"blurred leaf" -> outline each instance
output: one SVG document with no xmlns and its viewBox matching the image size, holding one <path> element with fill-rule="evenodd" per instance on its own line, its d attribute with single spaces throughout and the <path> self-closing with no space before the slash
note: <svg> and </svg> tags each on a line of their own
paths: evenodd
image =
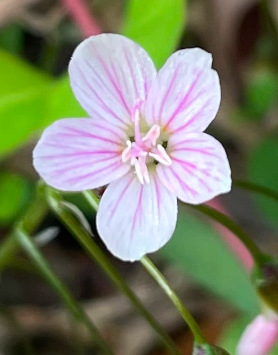
<svg viewBox="0 0 278 355">
<path fill-rule="evenodd" d="M 27 180 L 20 176 L 13 173 L 6 172 L 2 172 L 0 175 L 0 224 L 5 226 L 13 223 L 16 218 L 22 210 L 25 205 L 29 199 L 31 192 L 30 186 Z"/>
<path fill-rule="evenodd" d="M 58 79 L 49 94 L 48 111 L 48 116 L 47 120 L 51 123 L 53 121 L 57 119 L 63 118 L 80 117 L 87 117 L 88 115 L 81 107 L 78 102 L 74 95 L 70 86 L 68 74 Z"/>
<path fill-rule="evenodd" d="M 48 90 L 52 82 L 50 77 L 30 66 L 16 57 L 3 51 L 0 51 L 0 74 L 1 78 L 0 95 L 0 122 L 1 126 L 0 137 L 0 156 L 8 153 L 19 146 L 35 132 L 46 124 L 46 116 L 47 112 L 46 101 Z"/>
<path fill-rule="evenodd" d="M 10 95 L 20 95 L 25 94 L 30 91 L 32 92 L 36 92 L 40 89 L 51 83 L 52 81 L 51 77 L 28 64 L 19 58 L 13 55 L 2 50 L 0 50 L 0 73 L 1 77 L 0 96 L 0 107 L 3 101 L 10 97 Z"/>
<path fill-rule="evenodd" d="M 248 179 L 253 182 L 269 188 L 273 190 L 278 193 L 278 171 L 277 167 L 278 161 L 278 143 L 277 139 L 273 138 L 268 138 L 263 140 L 252 150 L 247 163 L 248 173 Z M 266 197 L 258 195 L 254 197 L 258 207 L 262 214 L 274 227 L 278 228 L 278 203 Z"/>
<path fill-rule="evenodd" d="M 244 317 L 236 320 L 227 326 L 223 333 L 219 342 L 220 345 L 227 350 L 232 354 L 236 354 L 236 348 L 241 336 L 243 333 L 245 329 L 252 320 L 252 318 L 248 317 Z M 271 355 L 277 355 L 278 353 L 278 345 L 268 354 Z M 263 334 L 260 335 L 263 336 Z"/>
<path fill-rule="evenodd" d="M 20 146 L 40 129 L 45 126 L 47 108 L 45 99 L 47 94 L 47 91 L 40 91 L 36 92 L 27 92 L 21 95 L 10 97 L 5 101 L 0 99 L 0 122 L 1 126 L 0 137 L 0 156 L 9 153 Z"/>
<path fill-rule="evenodd" d="M 77 322 L 82 322 L 87 329 L 91 338 L 92 342 L 97 344 L 102 353 L 108 355 L 114 355 L 114 353 L 106 343 L 105 341 L 99 333 L 98 330 L 93 322 L 87 315 L 79 304 L 75 299 L 71 293 L 63 283 L 56 275 L 30 236 L 22 229 L 16 228 L 15 233 L 17 239 L 21 245 L 42 275 L 49 284 L 56 292 L 59 296 L 67 308 L 69 312 Z"/>
<path fill-rule="evenodd" d="M 182 33 L 185 23 L 185 0 L 130 0 L 127 4 L 126 12 L 123 24 L 122 34 L 126 35 L 137 42 L 149 52 L 157 67 L 161 67 L 170 54 L 176 49 Z"/>
<path fill-rule="evenodd" d="M 275 102 L 277 98 L 278 94 L 278 83 L 276 75 L 268 69 L 257 69 L 257 67 L 248 83 L 248 85 L 246 88 L 244 109 L 245 118 L 258 120 L 263 118 L 265 114 L 269 111 Z"/>
<path fill-rule="evenodd" d="M 255 314 L 258 310 L 257 299 L 249 278 L 245 271 L 230 251 L 229 251 L 219 235 L 214 232 L 211 227 L 190 214 L 184 206 L 180 206 L 180 211 L 176 231 L 170 241 L 162 250 L 162 255 L 169 260 L 173 262 L 183 271 L 189 275 L 199 283 L 220 296 L 224 298 L 236 307 L 251 314 Z"/>
<path fill-rule="evenodd" d="M 21 29 L 18 25 L 14 24 L 6 28 L 0 30 L 0 47 L 1 47 L 6 50 L 13 53 L 19 53 L 22 48 L 23 40 L 23 33 Z"/>
</svg>

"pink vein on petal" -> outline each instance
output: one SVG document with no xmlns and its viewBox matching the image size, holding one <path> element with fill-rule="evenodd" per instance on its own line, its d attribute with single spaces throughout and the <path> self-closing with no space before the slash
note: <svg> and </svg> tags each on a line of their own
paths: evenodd
<svg viewBox="0 0 278 355">
<path fill-rule="evenodd" d="M 105 83 L 99 74 L 96 70 L 97 69 L 90 67 L 92 66 L 88 63 L 87 59 L 85 62 L 89 68 L 93 71 L 94 75 L 98 80 L 99 85 L 103 86 L 109 94 L 112 94 L 111 91 L 110 87 Z M 117 116 L 117 118 L 121 120 L 121 118 Z M 124 123 L 126 123 L 123 120 L 121 121 Z M 116 89 L 114 85 L 113 85 L 115 89 Z M 112 80 L 111 77 L 110 80 Z M 128 112 L 129 114 L 129 109 Z"/>
<path fill-rule="evenodd" d="M 89 173 L 76 177 L 69 179 L 65 180 L 69 183 L 73 183 L 81 179 L 87 178 L 87 177 L 98 174 L 99 173 L 106 171 L 104 170 L 109 170 L 109 169 L 118 167 L 122 165 L 122 162 L 118 162 L 118 161 L 108 166 L 104 167 Z"/>
<path fill-rule="evenodd" d="M 191 95 L 193 90 L 194 90 L 201 75 L 201 72 L 197 72 L 199 73 L 196 76 L 195 80 L 192 84 L 188 91 L 184 97 L 181 101 L 177 108 L 175 110 L 172 115 L 167 122 L 165 126 L 167 128 L 169 128 L 169 126 L 178 113 L 184 106 L 186 104 L 187 100 L 190 96 Z"/>
<path fill-rule="evenodd" d="M 141 185 L 140 188 L 139 198 L 138 199 L 135 212 L 133 216 L 131 231 L 131 236 L 130 241 L 132 241 L 133 237 L 134 230 L 137 220 L 137 218 L 140 218 L 141 220 L 142 214 L 142 210 L 140 210 L 140 206 L 142 205 L 143 185 Z"/>
<path fill-rule="evenodd" d="M 160 106 L 159 115 L 158 113 L 159 121 L 160 122 L 161 122 L 162 112 L 165 104 L 173 87 L 173 85 L 175 82 L 179 71 L 179 67 L 178 66 L 175 70 L 169 85 L 163 98 L 162 102 Z"/>
<path fill-rule="evenodd" d="M 198 195 L 197 191 L 191 188 L 178 176 L 176 172 L 172 169 L 172 172 L 173 174 L 179 182 L 181 186 L 182 186 L 192 194 L 192 196 L 196 196 Z"/>
<path fill-rule="evenodd" d="M 99 135 L 92 134 L 88 132 L 82 131 L 72 128 L 68 128 L 68 130 L 76 134 L 67 133 L 61 133 L 60 136 L 69 137 L 73 137 L 80 138 L 84 137 L 93 138 L 97 140 L 103 141 L 111 143 L 118 145 L 120 143 L 117 141 L 115 141 L 111 139 L 104 137 L 103 137 Z M 80 134 L 80 136 L 75 135 L 78 134 Z"/>
<path fill-rule="evenodd" d="M 187 148 L 176 148 L 174 152 L 172 154 L 174 155 L 175 152 L 180 151 L 185 151 L 201 153 L 201 154 L 214 157 L 219 160 L 221 160 L 221 158 L 219 156 L 212 153 L 207 150 L 203 149 L 189 148 L 189 147 Z M 176 159 L 175 156 L 174 158 Z"/>
<path fill-rule="evenodd" d="M 82 76 L 82 78 L 89 88 L 99 101 L 102 106 L 103 109 L 107 112 L 113 116 L 118 120 L 124 124 L 126 124 L 126 122 L 113 112 L 109 107 L 98 94 L 96 90 L 91 86 L 83 74 L 82 71 L 78 70 L 80 75 Z M 90 97 L 85 89 L 78 84 L 75 84 L 75 86 L 79 88 L 87 97 L 90 101 Z"/>
<path fill-rule="evenodd" d="M 119 197 L 115 203 L 113 208 L 111 209 L 110 214 L 110 219 L 114 217 L 115 213 L 119 203 L 121 200 L 123 196 L 131 185 L 131 183 L 133 179 L 133 177 L 131 177 L 128 181 L 126 185 L 123 189 L 122 191 L 119 195 Z"/>
<path fill-rule="evenodd" d="M 87 162 L 83 163 L 85 162 L 75 165 L 70 165 L 70 168 L 68 167 L 62 169 L 58 169 L 54 171 L 55 175 L 57 175 L 67 171 L 70 169 L 71 170 L 79 168 L 83 166 L 83 167 L 88 165 L 88 163 Z M 108 157 L 101 159 L 99 159 L 95 162 L 98 163 L 103 162 L 115 159 L 115 156 L 111 156 L 113 157 Z M 94 171 L 93 175 L 94 174 L 98 172 L 99 171 Z M 109 167 L 105 167 L 107 170 L 110 166 Z"/>
<path fill-rule="evenodd" d="M 212 191 L 208 184 L 206 184 L 204 180 L 201 178 L 195 175 L 193 171 L 186 167 L 186 162 L 185 164 L 181 164 L 182 169 L 192 176 L 196 177 L 201 184 L 206 188 L 209 193 L 213 192 Z M 204 175 L 207 175 L 204 171 L 202 171 L 206 174 Z"/>
<path fill-rule="evenodd" d="M 202 109 L 203 111 L 208 104 L 208 100 L 193 117 L 183 125 L 172 131 L 175 133 L 177 133 L 183 130 L 189 126 L 197 119 L 198 119 L 198 116 L 202 114 Z"/>
<path fill-rule="evenodd" d="M 132 81 L 134 85 L 136 96 L 138 99 L 139 97 L 139 93 L 137 85 L 137 81 L 134 75 L 134 73 L 132 69 L 132 67 L 128 53 L 125 48 L 124 50 L 124 55 L 127 62 L 127 63 L 132 80 Z M 146 92 L 145 93 L 146 95 Z"/>
<path fill-rule="evenodd" d="M 96 57 L 101 64 L 113 86 L 114 87 L 128 114 L 131 114 L 130 108 L 128 106 L 124 98 L 123 94 L 118 86 L 115 82 L 114 78 L 112 76 L 110 71 L 105 63 L 99 54 Z M 116 78 L 117 80 L 117 76 L 115 70 L 115 69 L 112 63 L 110 63 L 111 65 L 111 67 Z M 97 52 L 96 48 L 95 51 Z"/>
</svg>

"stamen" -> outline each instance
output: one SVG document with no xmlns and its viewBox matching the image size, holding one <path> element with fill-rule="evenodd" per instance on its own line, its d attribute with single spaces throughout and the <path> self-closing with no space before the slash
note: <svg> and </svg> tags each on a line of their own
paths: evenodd
<svg viewBox="0 0 278 355">
<path fill-rule="evenodd" d="M 131 159 L 131 143 L 128 139 L 126 142 L 127 146 L 123 151 L 121 156 L 122 158 L 122 162 L 125 163 L 129 160 Z"/>
<path fill-rule="evenodd" d="M 138 100 L 136 104 L 132 110 L 132 119 L 134 126 L 134 141 L 128 140 L 126 142 L 126 148 L 122 152 L 122 160 L 124 163 L 129 162 L 131 166 L 134 166 L 134 171 L 137 177 L 141 184 L 150 183 L 150 178 L 148 170 L 148 166 L 151 164 L 154 164 L 153 160 L 148 158 L 149 157 L 153 158 L 158 162 L 165 165 L 171 165 L 172 161 L 165 149 L 161 144 L 157 144 L 157 140 L 159 139 L 161 133 L 161 129 L 159 125 L 155 124 L 151 127 L 147 133 L 142 137 L 140 130 L 140 124 L 141 106 L 144 102 L 142 100 Z"/>
<path fill-rule="evenodd" d="M 136 174 L 141 184 L 144 184 L 144 181 L 148 183 L 150 183 L 150 179 L 148 171 L 146 164 L 146 158 L 142 156 L 137 159 L 134 165 Z"/>
<path fill-rule="evenodd" d="M 140 109 L 144 101 L 142 100 L 138 100 L 135 105 L 132 109 L 132 121 L 134 122 L 135 140 L 136 142 L 141 143 L 142 141 L 140 129 Z"/>
<path fill-rule="evenodd" d="M 171 159 L 164 148 L 161 144 L 158 144 L 156 148 L 155 154 L 153 151 L 149 153 L 149 156 L 153 157 L 154 159 L 163 164 L 169 166 L 172 164 L 172 160 Z"/>
<path fill-rule="evenodd" d="M 156 142 L 160 135 L 160 125 L 159 127 L 156 123 L 155 125 L 153 125 L 146 135 L 143 137 L 142 142 L 146 142 L 150 141 L 153 146 L 155 146 Z"/>
</svg>

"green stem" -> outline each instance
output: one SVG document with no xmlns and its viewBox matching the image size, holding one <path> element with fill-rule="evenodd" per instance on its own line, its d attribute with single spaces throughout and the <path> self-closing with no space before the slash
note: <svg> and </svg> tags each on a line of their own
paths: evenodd
<svg viewBox="0 0 278 355">
<path fill-rule="evenodd" d="M 238 180 L 239 181 L 234 181 L 233 184 L 236 187 L 263 195 L 268 197 L 278 202 L 278 193 L 274 190 L 261 185 L 246 181 Z"/>
<path fill-rule="evenodd" d="M 210 217 L 227 228 L 237 236 L 245 246 L 253 257 L 254 261 L 257 265 L 262 265 L 268 257 L 261 252 L 261 251 L 253 241 L 248 234 L 243 231 L 231 218 L 213 208 L 206 205 L 188 205 L 188 207 L 195 209 Z"/>
<path fill-rule="evenodd" d="M 145 256 L 140 261 L 141 263 L 148 272 L 156 281 L 164 291 L 170 299 L 181 315 L 182 317 L 188 325 L 194 337 L 196 342 L 201 344 L 203 343 L 207 343 L 198 325 L 192 316 L 189 312 L 185 307 L 183 303 L 177 295 L 169 285 L 167 280 L 162 274 L 156 267 L 149 258 Z"/>
<path fill-rule="evenodd" d="M 45 200 L 44 196 L 42 192 L 42 188 L 41 184 L 38 184 L 35 195 L 34 199 L 31 203 L 27 209 L 25 213 L 20 219 L 20 223 L 23 227 L 27 234 L 32 234 L 36 230 L 44 218 L 48 210 L 48 207 Z M 14 257 L 19 248 L 18 242 L 13 233 L 7 236 L 0 246 L 0 272 L 6 267 Z"/>
<path fill-rule="evenodd" d="M 170 287 L 166 279 L 155 266 L 147 257 L 143 257 L 140 261 L 145 268 L 150 274 L 157 282 L 171 300 L 175 306 L 178 310 L 182 317 L 186 322 L 191 330 L 197 343 L 206 343 L 205 339 L 199 327 L 194 319 L 185 307 L 184 305 L 177 295 Z M 99 203 L 99 201 L 95 195 L 91 191 L 83 192 L 83 195 L 94 210 L 97 211 Z M 93 201 L 93 203 L 90 202 Z"/>
<path fill-rule="evenodd" d="M 137 310 L 146 320 L 156 332 L 159 335 L 165 346 L 172 355 L 179 355 L 181 354 L 175 343 L 157 322 L 150 313 L 146 310 L 144 306 L 138 298 L 128 286 L 123 278 L 114 267 L 101 249 L 97 245 L 93 240 L 89 233 L 83 229 L 79 223 L 65 207 L 63 206 L 60 194 L 52 189 L 46 187 L 46 196 L 50 207 L 61 221 L 72 233 L 87 253 L 90 256 L 98 263 L 117 287 L 130 301 Z"/>
<path fill-rule="evenodd" d="M 14 236 L 12 235 L 10 235 L 4 239 L 0 246 L 0 273 L 10 262 L 10 261 L 16 253 L 18 249 L 18 242 Z"/>
<path fill-rule="evenodd" d="M 58 294 L 61 298 L 65 305 L 76 320 L 81 321 L 87 328 L 93 341 L 95 341 L 104 354 L 113 355 L 114 353 L 108 346 L 102 338 L 97 329 L 93 323 L 88 317 L 67 288 L 62 282 L 55 274 L 42 255 L 36 245 L 26 232 L 25 234 L 21 224 L 15 229 L 14 233 L 18 241 L 30 257 L 41 273 L 47 281 Z"/>
<path fill-rule="evenodd" d="M 83 191 L 82 193 L 85 198 L 90 206 L 92 207 L 94 211 L 97 211 L 99 206 L 99 200 L 95 194 L 94 194 L 90 191 Z"/>
</svg>

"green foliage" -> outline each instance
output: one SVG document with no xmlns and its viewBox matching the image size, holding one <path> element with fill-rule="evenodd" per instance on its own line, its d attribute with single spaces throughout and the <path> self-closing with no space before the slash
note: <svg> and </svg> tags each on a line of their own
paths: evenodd
<svg viewBox="0 0 278 355">
<path fill-rule="evenodd" d="M 87 117 L 88 115 L 80 106 L 71 89 L 68 75 L 65 75 L 56 81 L 49 95 L 48 112 L 48 116 L 47 120 L 51 123 L 55 120 L 65 117 Z"/>
<path fill-rule="evenodd" d="M 277 139 L 273 138 L 268 138 L 263 140 L 251 151 L 248 162 L 247 166 L 248 170 L 248 176 L 249 180 L 253 182 L 272 189 L 278 193 L 278 171 L 277 167 L 278 157 L 278 143 Z M 274 227 L 278 228 L 278 203 L 274 201 L 267 197 L 256 195 L 254 198 L 260 211 Z"/>
<path fill-rule="evenodd" d="M 21 29 L 18 25 L 14 24 L 6 28 L 0 30 L 0 47 L 13 53 L 20 53 L 18 52 L 22 49 L 23 39 L 23 33 Z"/>
<path fill-rule="evenodd" d="M 264 69 L 257 69 L 253 74 L 247 85 L 246 89 L 245 98 L 245 102 L 243 110 L 246 118 L 251 119 L 259 120 L 263 118 L 265 114 L 269 111 L 275 102 L 277 98 L 278 94 L 278 84 L 277 79 L 275 75 L 271 70 L 262 68 Z"/>
<path fill-rule="evenodd" d="M 122 33 L 137 42 L 147 50 L 158 67 L 162 66 L 167 58 L 176 48 L 180 39 L 185 23 L 185 0 L 130 0 L 127 4 L 126 12 L 123 24 Z"/>
<path fill-rule="evenodd" d="M 224 298 L 236 307 L 251 314 L 256 314 L 258 307 L 255 293 L 248 276 L 243 268 L 224 244 L 220 236 L 215 233 L 212 228 L 187 212 L 188 211 L 181 205 L 176 231 L 170 241 L 162 250 L 162 255 L 168 260 L 173 262 L 182 270 L 208 289 Z"/>
<path fill-rule="evenodd" d="M 0 51 L 0 74 L 1 78 L 0 95 L 0 122 L 1 126 L 0 139 L 0 157 L 8 153 L 22 144 L 26 139 L 30 137 L 32 133 L 44 126 L 46 119 L 47 108 L 46 106 L 47 92 L 52 82 L 51 78 L 45 74 L 30 66 L 16 57 L 3 51 Z"/>
<path fill-rule="evenodd" d="M 0 175 L 0 225 L 5 226 L 13 222 L 14 220 L 26 205 L 28 198 L 31 194 L 30 184 L 22 177 L 16 174 L 11 173 L 7 172 L 2 172 Z"/>
</svg>

